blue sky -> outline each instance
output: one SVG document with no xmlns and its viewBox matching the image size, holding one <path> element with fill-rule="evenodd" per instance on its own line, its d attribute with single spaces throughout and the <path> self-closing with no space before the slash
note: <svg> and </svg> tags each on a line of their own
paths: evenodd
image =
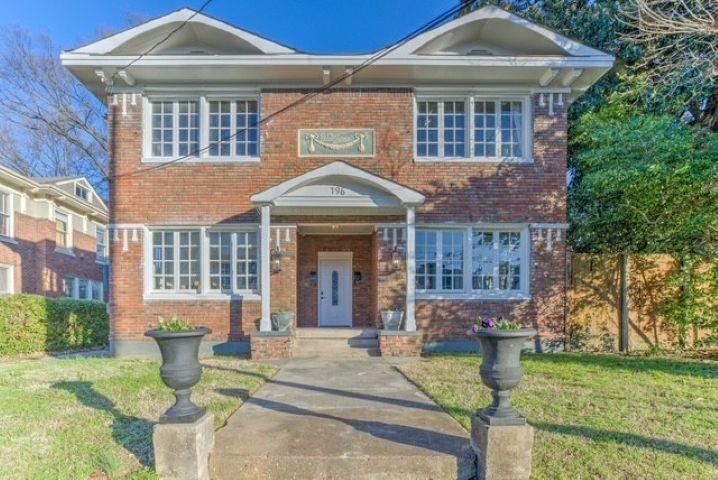
<svg viewBox="0 0 718 480">
<path fill-rule="evenodd" d="M 204 11 L 210 15 L 292 47 L 313 53 L 365 53 L 387 46 L 456 4 L 458 0 L 279 0 L 273 2 L 258 0 L 214 0 Z M 0 13 L 0 27 L 4 30 L 19 26 L 33 33 L 49 34 L 61 49 L 70 49 L 97 39 L 101 32 L 118 31 L 127 28 L 132 18 L 151 19 L 182 7 L 199 8 L 204 0 L 129 0 L 110 2 L 99 2 L 95 0 L 5 0 Z"/>
</svg>

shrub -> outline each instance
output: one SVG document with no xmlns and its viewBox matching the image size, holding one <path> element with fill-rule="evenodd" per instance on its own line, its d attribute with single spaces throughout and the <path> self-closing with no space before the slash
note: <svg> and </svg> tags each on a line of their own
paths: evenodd
<svg viewBox="0 0 718 480">
<path fill-rule="evenodd" d="M 101 302 L 49 298 L 41 296 L 24 294 L 0 297 L 0 355 L 26 354 L 40 352 L 55 352 L 106 346 L 109 340 L 109 319 L 105 304 Z"/>
</svg>

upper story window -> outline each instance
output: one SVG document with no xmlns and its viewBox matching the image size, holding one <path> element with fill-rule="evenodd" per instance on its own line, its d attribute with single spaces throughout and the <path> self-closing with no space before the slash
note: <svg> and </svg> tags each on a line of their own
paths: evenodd
<svg viewBox="0 0 718 480">
<path fill-rule="evenodd" d="M 83 186 L 76 182 L 75 187 L 75 196 L 83 200 L 88 201 L 89 201 L 89 189 Z"/>
<path fill-rule="evenodd" d="M 12 237 L 12 198 L 10 193 L 4 192 L 0 192 L 0 235 L 8 237 Z"/>
<path fill-rule="evenodd" d="M 108 257 L 107 231 L 103 228 L 97 227 L 96 230 L 96 260 L 100 262 L 106 262 Z"/>
<path fill-rule="evenodd" d="M 528 294 L 528 234 L 525 228 L 490 228 L 478 227 L 443 229 L 416 229 L 416 290 L 422 294 L 472 294 L 488 297 L 514 297 Z"/>
<path fill-rule="evenodd" d="M 71 249 L 71 228 L 69 216 L 63 212 L 56 211 L 55 214 L 56 236 L 56 248 L 67 249 Z"/>
<path fill-rule="evenodd" d="M 488 99 L 476 97 L 449 99 L 418 99 L 416 105 L 416 155 L 419 160 L 467 160 L 480 161 L 527 160 L 529 148 L 528 143 L 529 118 L 527 99 Z"/>
<path fill-rule="evenodd" d="M 147 101 L 147 114 L 145 120 L 145 155 L 149 160 L 162 161 L 183 157 L 202 159 L 242 160 L 255 159 L 259 156 L 259 103 L 256 98 L 242 99 L 230 99 L 198 97 L 184 100 L 170 100 L 160 99 Z"/>
</svg>

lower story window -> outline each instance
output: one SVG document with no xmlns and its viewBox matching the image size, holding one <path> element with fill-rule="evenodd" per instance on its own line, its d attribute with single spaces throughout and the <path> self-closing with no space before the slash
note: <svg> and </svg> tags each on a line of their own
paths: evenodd
<svg viewBox="0 0 718 480">
<path fill-rule="evenodd" d="M 1 265 L 0 268 L 0 294 L 13 294 L 13 266 Z"/>
<path fill-rule="evenodd" d="M 63 281 L 63 293 L 65 297 L 80 300 L 86 300 L 103 301 L 103 282 L 83 278 L 67 277 Z"/>
<path fill-rule="evenodd" d="M 152 254 L 151 289 L 156 292 L 183 293 L 212 292 L 233 293 L 256 291 L 258 287 L 258 236 L 256 231 L 208 231 L 204 236 L 200 230 L 186 231 L 156 231 L 151 234 L 152 242 L 150 246 Z"/>
<path fill-rule="evenodd" d="M 477 226 L 461 229 L 416 229 L 416 288 L 418 292 L 429 293 L 476 294 L 482 296 L 508 296 L 528 293 L 528 234 L 526 229 L 518 228 L 490 228 Z"/>
</svg>

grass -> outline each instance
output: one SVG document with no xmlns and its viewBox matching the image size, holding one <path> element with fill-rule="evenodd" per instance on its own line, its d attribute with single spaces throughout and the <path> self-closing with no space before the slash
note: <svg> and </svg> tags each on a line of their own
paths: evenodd
<svg viewBox="0 0 718 480">
<path fill-rule="evenodd" d="M 158 363 L 150 361 L 107 359 L 76 359 L 68 360 L 44 359 L 0 363 L 0 478 L 27 479 L 103 479 L 132 478 L 136 480 L 157 478 L 152 467 L 151 434 L 153 424 L 174 399 L 172 392 L 161 383 Z M 200 405 L 207 406 L 215 415 L 215 427 L 221 426 L 249 395 L 258 389 L 275 371 L 274 367 L 251 363 L 243 360 L 215 358 L 204 360 L 205 372 L 199 385 L 194 389 L 193 400 Z"/>
<path fill-rule="evenodd" d="M 533 457 L 533 479 L 718 479 L 718 362 L 663 358 L 576 354 L 525 355 L 522 361 L 526 375 L 523 382 L 512 397 L 514 404 L 536 429 Z M 478 376 L 480 356 L 432 356 L 420 362 L 400 367 L 403 372 L 466 428 L 470 430 L 470 418 L 476 410 L 490 404 L 490 394 Z"/>
</svg>

